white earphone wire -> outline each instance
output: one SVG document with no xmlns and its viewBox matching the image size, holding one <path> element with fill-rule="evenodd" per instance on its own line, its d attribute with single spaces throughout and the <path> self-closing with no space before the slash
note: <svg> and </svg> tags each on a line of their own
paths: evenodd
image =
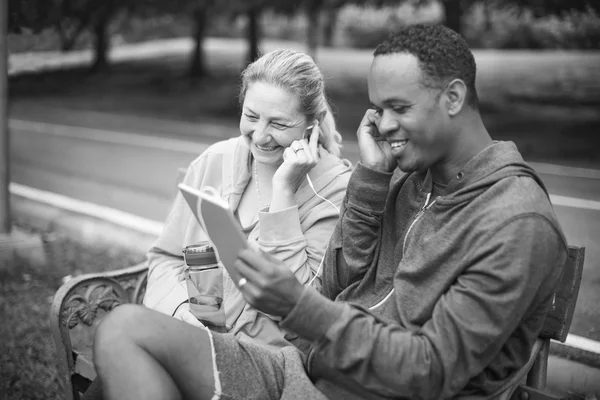
<svg viewBox="0 0 600 400">
<path fill-rule="evenodd" d="M 318 197 L 328 203 L 335 208 L 339 214 L 340 210 L 334 203 L 318 194 L 308 174 L 306 176 L 309 185 L 317 197 Z M 318 268 L 315 274 L 308 284 L 310 287 L 314 281 L 317 277 L 319 277 L 323 266 L 325 255 L 328 249 L 329 245 L 330 244 L 328 244 L 325 249 L 324 254 L 321 260 Z"/>
<path fill-rule="evenodd" d="M 314 186 L 308 174 L 307 173 L 306 177 L 309 185 L 317 197 L 318 197 L 328 203 L 335 208 L 338 213 L 340 212 L 340 209 L 333 203 L 329 200 L 325 198 L 318 194 L 318 193 L 314 187 Z"/>
</svg>

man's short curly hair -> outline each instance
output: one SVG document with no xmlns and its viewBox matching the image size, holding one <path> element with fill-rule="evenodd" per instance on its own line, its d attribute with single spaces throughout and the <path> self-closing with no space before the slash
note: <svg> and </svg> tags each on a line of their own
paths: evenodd
<svg viewBox="0 0 600 400">
<path fill-rule="evenodd" d="M 464 39 L 454 31 L 441 25 L 412 25 L 393 33 L 383 42 L 377 46 L 374 52 L 374 56 L 385 55 L 397 53 L 406 53 L 411 54 L 417 58 L 423 74 L 423 86 L 431 88 L 441 89 L 454 79 L 461 79 L 467 85 L 467 103 L 476 108 L 478 107 L 477 93 L 475 88 L 476 64 L 473 55 Z"/>
</svg>

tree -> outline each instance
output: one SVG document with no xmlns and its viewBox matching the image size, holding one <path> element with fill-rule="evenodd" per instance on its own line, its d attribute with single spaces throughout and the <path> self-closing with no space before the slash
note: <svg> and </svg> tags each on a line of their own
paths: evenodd
<svg viewBox="0 0 600 400">
<path fill-rule="evenodd" d="M 2 35 L 0 46 L 0 234 L 9 234 L 11 231 L 11 224 L 9 200 L 10 199 L 9 188 L 10 177 L 9 168 L 10 163 L 9 158 L 10 153 L 9 148 L 9 135 L 7 113 L 7 65 L 8 53 L 6 45 L 9 21 L 7 17 L 8 6 L 4 1 L 0 6 L 0 32 Z"/>
<path fill-rule="evenodd" d="M 11 33 L 21 33 L 22 29 L 29 29 L 37 33 L 41 32 L 45 28 L 51 26 L 57 16 L 56 9 L 56 0 L 9 0 L 7 6 L 8 10 L 7 14 L 2 13 L 4 18 L 8 14 L 7 23 L 7 31 Z M 2 7 L 6 7 L 3 2 Z"/>
<path fill-rule="evenodd" d="M 62 51 L 69 51 L 73 49 L 76 42 L 83 32 L 90 28 L 93 12 L 93 8 L 86 2 L 67 0 L 61 0 L 56 5 L 56 9 L 58 13 L 58 18 L 54 18 L 53 26 L 60 38 Z"/>
<path fill-rule="evenodd" d="M 276 6 L 279 2 L 276 0 L 229 0 L 225 9 L 224 12 L 229 14 L 233 18 L 237 16 L 244 15 L 247 21 L 246 30 L 246 36 L 248 43 L 248 49 L 246 57 L 246 62 L 249 63 L 255 61 L 259 56 L 259 46 L 261 34 L 260 25 L 260 17 L 265 9 Z"/>
<path fill-rule="evenodd" d="M 61 50 L 66 51 L 71 50 L 80 36 L 87 30 L 92 37 L 94 59 L 91 67 L 91 71 L 103 71 L 109 69 L 108 55 L 110 48 L 110 24 L 119 13 L 129 10 L 135 0 L 51 0 L 47 3 L 52 3 L 52 24 L 61 39 Z"/>
<path fill-rule="evenodd" d="M 92 21 L 92 27 L 94 38 L 94 59 L 92 65 L 92 71 L 104 71 L 108 69 L 108 54 L 110 47 L 110 36 L 108 31 L 110 22 L 117 12 L 119 6 L 117 5 L 119 0 L 99 0 L 93 6 L 97 6 L 95 15 Z"/>
<path fill-rule="evenodd" d="M 116 14 L 127 7 L 133 0 L 9 0 L 9 17 L 8 28 L 10 32 L 20 33 L 23 28 L 30 29 L 37 33 L 46 28 L 54 28 L 61 39 L 61 48 L 66 51 L 72 49 L 78 37 L 86 30 L 92 34 L 94 45 L 94 61 L 92 67 L 94 71 L 108 68 L 108 52 L 110 44 L 108 29 L 110 23 Z"/>
<path fill-rule="evenodd" d="M 204 41 L 211 16 L 213 16 L 217 9 L 215 0 L 126 0 L 132 2 L 130 11 L 132 15 L 136 15 L 143 18 L 153 18 L 159 16 L 190 17 L 192 21 L 192 31 L 190 34 L 194 41 L 193 51 L 190 56 L 188 73 L 191 78 L 196 79 L 206 76 L 208 72 L 206 66 L 204 47 Z M 224 7 L 221 8 L 227 8 L 229 0 L 223 0 L 218 3 Z"/>
<path fill-rule="evenodd" d="M 525 0 L 521 1 L 513 0 L 502 0 L 501 3 L 517 6 L 531 10 L 535 16 L 540 17 L 547 15 L 560 15 L 573 10 L 578 11 L 586 11 L 588 8 L 596 11 L 600 11 L 600 2 L 593 0 Z"/>
<path fill-rule="evenodd" d="M 317 50 L 319 43 L 320 27 L 319 18 L 325 2 L 324 0 L 307 0 L 305 5 L 306 9 L 307 21 L 307 29 L 306 36 L 308 52 L 312 57 L 316 59 Z"/>
<path fill-rule="evenodd" d="M 462 18 L 464 11 L 465 5 L 463 0 L 447 0 L 444 2 L 445 8 L 445 25 L 449 28 L 462 35 Z"/>
<path fill-rule="evenodd" d="M 205 62 L 205 56 L 203 46 L 206 30 L 208 10 L 207 7 L 199 7 L 192 12 L 194 23 L 194 32 L 193 36 L 194 40 L 194 50 L 191 59 L 189 71 L 190 76 L 194 78 L 199 78 L 204 77 L 207 73 Z"/>
<path fill-rule="evenodd" d="M 194 30 L 193 34 L 194 42 L 194 50 L 191 56 L 189 72 L 190 77 L 195 78 L 202 78 L 206 76 L 208 72 L 206 67 L 204 45 L 210 14 L 214 11 L 213 6 L 214 0 L 204 0 L 202 1 L 194 1 L 191 14 L 193 19 Z"/>
<path fill-rule="evenodd" d="M 536 17 L 541 17 L 547 15 L 561 15 L 572 10 L 583 11 L 590 9 L 600 12 L 600 2 L 592 0 L 443 0 L 442 4 L 444 5 L 446 17 L 445 20 L 445 25 L 462 35 L 463 30 L 462 19 L 466 11 L 475 3 L 481 3 L 485 5 L 489 13 L 490 7 L 516 7 L 523 10 L 527 9 L 531 10 Z M 432 0 L 415 0 L 418 2 L 426 2 Z"/>
<path fill-rule="evenodd" d="M 337 26 L 338 16 L 339 10 L 343 4 L 343 2 L 335 1 L 337 2 L 328 1 L 325 10 L 325 23 L 323 27 L 323 45 L 327 47 L 332 47 L 333 43 L 334 33 Z"/>
<path fill-rule="evenodd" d="M 260 25 L 261 8 L 256 5 L 248 8 L 247 13 L 248 24 L 247 27 L 248 51 L 247 56 L 247 62 L 250 63 L 256 60 L 259 56 Z"/>
</svg>

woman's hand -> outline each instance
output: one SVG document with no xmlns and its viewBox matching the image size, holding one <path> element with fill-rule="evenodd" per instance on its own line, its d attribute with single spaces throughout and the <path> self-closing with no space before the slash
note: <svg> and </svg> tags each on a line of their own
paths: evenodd
<svg viewBox="0 0 600 400">
<path fill-rule="evenodd" d="M 274 174 L 272 182 L 273 188 L 273 193 L 277 193 L 277 196 L 282 195 L 294 195 L 307 173 L 319 162 L 320 158 L 318 140 L 320 132 L 318 121 L 315 121 L 309 139 L 303 139 L 294 141 L 284 152 L 283 157 L 284 161 Z"/>
<path fill-rule="evenodd" d="M 368 109 L 362 119 L 357 132 L 357 136 L 361 160 L 362 164 L 373 170 L 384 172 L 392 172 L 396 167 L 397 163 L 391 152 L 391 146 L 385 139 L 381 137 L 376 124 L 378 117 L 374 109 Z"/>
</svg>

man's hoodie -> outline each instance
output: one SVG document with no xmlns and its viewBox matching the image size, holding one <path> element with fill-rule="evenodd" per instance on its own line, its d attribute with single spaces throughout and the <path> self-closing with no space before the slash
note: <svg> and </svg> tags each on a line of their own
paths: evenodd
<svg viewBox="0 0 600 400">
<path fill-rule="evenodd" d="M 512 142 L 497 142 L 475 155 L 448 185 L 443 195 L 434 199 L 430 197 L 432 182 L 429 173 L 389 174 L 373 171 L 358 163 L 350 180 L 342 211 L 327 253 L 323 282 L 323 294 L 337 302 L 330 302 L 312 290 L 306 290 L 297 305 L 281 325 L 312 341 L 313 346 L 309 356 L 309 373 L 329 398 L 380 398 L 442 399 L 455 397 L 488 398 L 524 364 L 541 329 L 550 304 L 552 291 L 559 279 L 567 254 L 567 245 L 545 188 L 538 176 L 523 160 Z"/>
</svg>

